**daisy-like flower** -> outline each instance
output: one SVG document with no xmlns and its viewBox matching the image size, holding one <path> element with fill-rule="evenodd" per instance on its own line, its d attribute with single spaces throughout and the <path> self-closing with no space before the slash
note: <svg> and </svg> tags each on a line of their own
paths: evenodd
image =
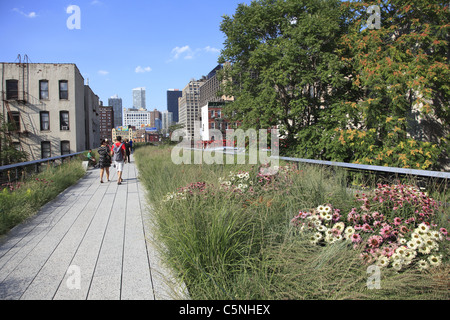
<svg viewBox="0 0 450 320">
<path fill-rule="evenodd" d="M 392 268 L 395 270 L 399 271 L 401 270 L 403 266 L 401 261 L 399 260 L 394 260 L 392 264 Z"/>
<path fill-rule="evenodd" d="M 418 246 L 416 242 L 411 240 L 406 243 L 408 244 L 406 244 L 409 249 L 415 249 L 413 250 L 417 249 Z"/>
<path fill-rule="evenodd" d="M 429 246 L 423 245 L 421 246 L 420 246 L 418 250 L 420 252 L 418 253 L 426 254 L 430 254 L 432 250 Z"/>
<path fill-rule="evenodd" d="M 331 213 L 331 207 L 327 206 L 324 206 L 323 210 L 325 211 L 323 212 L 330 213 Z"/>
<path fill-rule="evenodd" d="M 342 222 L 337 222 L 339 223 L 335 223 L 333 227 L 333 229 L 335 229 L 339 231 L 339 232 L 343 232 L 345 227 L 345 224 Z"/>
<path fill-rule="evenodd" d="M 428 260 L 430 264 L 430 265 L 435 267 L 440 265 L 442 260 L 440 256 L 434 255 L 430 255 L 428 258 Z"/>
<path fill-rule="evenodd" d="M 349 226 L 345 229 L 344 233 L 348 235 L 350 235 L 354 233 L 355 233 L 355 229 L 353 227 Z"/>
<path fill-rule="evenodd" d="M 377 264 L 378 266 L 383 267 L 387 267 L 389 264 L 389 258 L 386 256 L 382 256 L 378 259 Z"/>
<path fill-rule="evenodd" d="M 317 228 L 318 231 L 323 232 L 327 231 L 327 227 L 323 225 L 319 225 Z"/>
<path fill-rule="evenodd" d="M 402 245 L 407 245 L 407 240 L 405 238 L 401 238 L 397 241 Z"/>
<path fill-rule="evenodd" d="M 429 265 L 427 261 L 422 259 L 418 261 L 418 265 L 417 265 L 420 270 L 424 270 L 428 269 Z"/>
<path fill-rule="evenodd" d="M 424 234 L 428 232 L 429 230 L 429 226 L 424 223 L 421 223 L 416 229 L 419 233 Z"/>
<path fill-rule="evenodd" d="M 318 241 L 322 239 L 322 233 L 318 232 L 317 232 L 315 233 L 314 234 L 314 238 Z"/>
<path fill-rule="evenodd" d="M 395 218 L 394 219 L 394 225 L 397 226 L 401 224 L 401 218 L 397 217 Z"/>
<path fill-rule="evenodd" d="M 317 210 L 319 213 L 324 212 L 324 207 L 325 206 L 321 205 L 317 207 Z"/>
<path fill-rule="evenodd" d="M 408 250 L 407 247 L 403 246 L 399 247 L 395 250 L 395 253 L 402 257 L 403 258 L 404 258 L 407 251 Z"/>
<path fill-rule="evenodd" d="M 327 213 L 324 217 L 325 220 L 328 221 L 332 220 L 332 215 L 329 213 Z"/>
</svg>

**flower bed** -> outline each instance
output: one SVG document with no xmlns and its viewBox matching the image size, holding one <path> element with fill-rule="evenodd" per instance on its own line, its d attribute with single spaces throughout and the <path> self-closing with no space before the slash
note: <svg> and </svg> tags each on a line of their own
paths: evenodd
<svg viewBox="0 0 450 320">
<path fill-rule="evenodd" d="M 359 208 L 354 208 L 346 214 L 342 214 L 340 210 L 329 205 L 320 206 L 313 210 L 307 211 L 300 211 L 290 222 L 297 227 L 301 234 L 307 234 L 312 244 L 324 245 L 340 241 L 348 241 L 354 248 L 362 249 L 361 257 L 364 263 L 370 264 L 374 263 L 381 267 L 391 267 L 397 271 L 414 266 L 422 270 L 441 265 L 443 256 L 442 249 L 446 241 L 450 240 L 447 230 L 438 226 L 433 220 L 435 213 L 440 209 L 440 204 L 414 186 L 408 185 L 380 185 L 372 192 L 356 195 L 357 200 L 363 203 Z"/>
</svg>

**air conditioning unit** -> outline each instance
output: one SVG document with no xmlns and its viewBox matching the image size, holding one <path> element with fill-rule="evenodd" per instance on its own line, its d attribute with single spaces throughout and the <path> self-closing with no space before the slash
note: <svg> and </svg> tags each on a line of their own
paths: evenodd
<svg viewBox="0 0 450 320">
<path fill-rule="evenodd" d="M 69 127 L 67 126 L 61 126 L 61 130 L 69 130 Z"/>
</svg>

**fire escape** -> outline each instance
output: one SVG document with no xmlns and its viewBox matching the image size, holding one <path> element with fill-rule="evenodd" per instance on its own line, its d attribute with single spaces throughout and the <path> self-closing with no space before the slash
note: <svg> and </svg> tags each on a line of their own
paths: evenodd
<svg viewBox="0 0 450 320">
<path fill-rule="evenodd" d="M 6 117 L 2 120 L 9 123 L 8 135 L 7 139 L 11 142 L 13 137 L 17 138 L 18 142 L 23 150 L 23 138 L 29 136 L 31 127 L 31 121 L 29 113 L 25 108 L 29 101 L 29 65 L 28 56 L 24 54 L 23 61 L 20 53 L 15 61 L 17 61 L 16 66 L 18 67 L 17 82 L 15 81 L 11 82 L 10 87 L 7 86 L 6 90 L 2 90 L 2 99 L 3 103 L 6 108 L 7 118 Z M 14 110 L 12 110 L 11 106 L 15 106 Z"/>
</svg>

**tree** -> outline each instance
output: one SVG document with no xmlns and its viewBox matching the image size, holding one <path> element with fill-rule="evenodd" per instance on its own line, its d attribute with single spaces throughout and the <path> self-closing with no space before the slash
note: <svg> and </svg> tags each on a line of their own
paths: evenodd
<svg viewBox="0 0 450 320">
<path fill-rule="evenodd" d="M 340 106 L 347 105 L 346 109 L 357 125 L 337 127 L 335 139 L 328 139 L 330 143 L 353 152 L 352 161 L 370 164 L 383 164 L 424 169 L 429 168 L 439 168 L 438 162 L 448 162 L 448 152 L 449 124 L 450 72 L 448 63 L 449 53 L 449 7 L 442 1 L 419 0 L 409 1 L 392 0 L 367 2 L 359 1 L 343 4 L 353 11 L 353 21 L 347 34 L 342 35 L 343 59 L 352 71 L 349 75 L 357 94 L 341 101 Z M 372 5 L 379 6 L 381 15 L 380 28 L 371 29 L 367 27 L 367 8 Z M 358 129 L 361 139 L 349 137 L 355 136 L 354 129 Z"/>
<path fill-rule="evenodd" d="M 339 89 L 345 82 L 341 70 L 344 66 L 336 50 L 338 41 L 347 28 L 341 10 L 340 1 L 305 0 L 293 1 L 262 0 L 253 2 L 249 5 L 240 4 L 233 17 L 225 16 L 221 25 L 221 30 L 226 36 L 225 45 L 218 62 L 230 62 L 230 67 L 223 68 L 219 75 L 222 79 L 233 79 L 224 83 L 221 93 L 235 98 L 234 103 L 227 105 L 224 110 L 228 117 L 241 122 L 243 128 L 266 129 L 277 126 L 289 145 L 295 145 L 298 132 L 318 121 L 320 108 L 329 108 L 339 97 Z"/>
</svg>

